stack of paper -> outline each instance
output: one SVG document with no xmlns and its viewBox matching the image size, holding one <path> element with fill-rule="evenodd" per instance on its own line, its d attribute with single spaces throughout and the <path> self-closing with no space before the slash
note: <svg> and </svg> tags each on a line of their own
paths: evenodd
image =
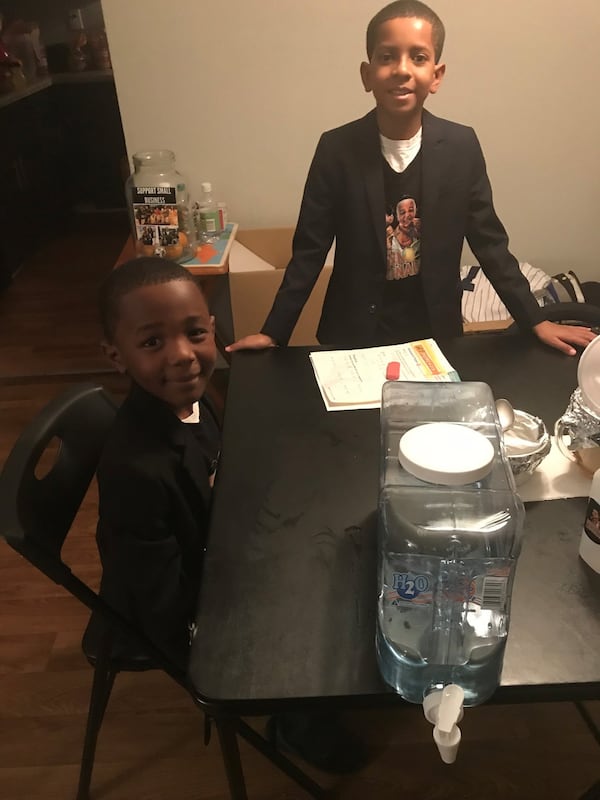
<svg viewBox="0 0 600 800">
<path fill-rule="evenodd" d="M 417 381 L 460 381 L 459 376 L 447 360 L 433 338 L 403 344 L 361 349 L 334 351 L 315 351 L 309 354 L 319 388 L 328 411 L 346 410 L 361 408 L 380 408 L 382 387 L 386 379 L 386 368 L 390 362 L 395 361 L 400 363 L 400 380 Z"/>
</svg>

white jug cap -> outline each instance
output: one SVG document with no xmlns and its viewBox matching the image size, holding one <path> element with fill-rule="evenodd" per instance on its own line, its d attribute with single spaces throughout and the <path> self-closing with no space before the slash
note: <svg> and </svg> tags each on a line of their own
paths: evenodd
<svg viewBox="0 0 600 800">
<path fill-rule="evenodd" d="M 399 460 L 403 468 L 419 479 L 429 482 L 447 485 L 462 485 L 483 479 L 490 471 L 494 462 L 495 452 L 491 441 L 481 433 L 465 425 L 446 422 L 433 422 L 416 426 L 408 431 L 401 437 L 399 445 Z"/>
<path fill-rule="evenodd" d="M 586 406 L 594 412 L 600 413 L 600 336 L 597 336 L 584 350 L 579 361 L 577 375 L 579 387 L 581 391 L 582 398 Z"/>
</svg>

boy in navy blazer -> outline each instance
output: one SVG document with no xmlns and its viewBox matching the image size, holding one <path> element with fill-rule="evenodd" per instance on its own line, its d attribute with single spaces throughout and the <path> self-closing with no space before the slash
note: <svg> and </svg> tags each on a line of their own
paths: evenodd
<svg viewBox="0 0 600 800">
<path fill-rule="evenodd" d="M 441 339 L 462 334 L 460 264 L 463 241 L 467 240 L 489 280 L 521 328 L 532 329 L 543 342 L 573 356 L 573 345 L 585 346 L 594 336 L 589 329 L 559 325 L 544 320 L 513 255 L 509 252 L 507 234 L 495 212 L 483 154 L 473 129 L 435 117 L 422 108 L 427 96 L 438 91 L 446 69 L 441 60 L 445 29 L 437 14 L 419 0 L 397 0 L 379 11 L 368 25 L 366 41 L 368 61 L 361 64 L 361 77 L 366 92 L 373 92 L 377 107 L 363 118 L 321 135 L 308 175 L 293 243 L 293 255 L 261 333 L 248 336 L 229 346 L 227 350 L 285 345 L 316 281 L 334 237 L 336 246 L 334 265 L 317 333 L 320 343 L 342 347 L 395 343 L 431 336 Z M 398 218 L 398 208 L 411 214 L 418 224 Z"/>
<path fill-rule="evenodd" d="M 131 377 L 131 389 L 118 411 L 98 468 L 99 506 L 97 541 L 103 567 L 101 594 L 109 603 L 138 626 L 182 667 L 186 665 L 207 532 L 211 490 L 219 449 L 219 431 L 213 412 L 203 396 L 215 365 L 214 318 L 210 316 L 204 296 L 191 274 L 175 262 L 153 257 L 126 262 L 111 273 L 103 285 L 100 298 L 105 353 L 119 371 Z M 115 655 L 132 655 L 124 640 L 118 639 Z"/>
</svg>

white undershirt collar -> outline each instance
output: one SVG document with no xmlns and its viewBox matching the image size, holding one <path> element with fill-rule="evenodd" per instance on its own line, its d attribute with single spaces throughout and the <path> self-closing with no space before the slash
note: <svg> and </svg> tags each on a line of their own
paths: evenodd
<svg viewBox="0 0 600 800">
<path fill-rule="evenodd" d="M 182 422 L 187 423 L 197 423 L 200 421 L 199 404 L 196 400 L 193 405 L 192 412 L 189 416 L 181 420 Z"/>
<path fill-rule="evenodd" d="M 387 162 L 393 170 L 400 173 L 404 171 L 414 159 L 420 150 L 422 138 L 422 128 L 419 128 L 416 134 L 409 139 L 392 140 L 379 133 L 382 153 Z"/>
</svg>

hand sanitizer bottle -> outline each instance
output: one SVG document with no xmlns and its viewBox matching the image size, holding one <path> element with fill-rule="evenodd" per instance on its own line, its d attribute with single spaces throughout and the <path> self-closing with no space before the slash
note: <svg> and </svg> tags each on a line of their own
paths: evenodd
<svg viewBox="0 0 600 800">
<path fill-rule="evenodd" d="M 210 242 L 217 239 L 222 231 L 220 223 L 219 211 L 213 199 L 212 192 L 212 184 L 204 181 L 201 185 L 202 191 L 202 197 L 200 201 L 199 215 L 200 227 L 200 235 L 204 242 Z"/>
</svg>

